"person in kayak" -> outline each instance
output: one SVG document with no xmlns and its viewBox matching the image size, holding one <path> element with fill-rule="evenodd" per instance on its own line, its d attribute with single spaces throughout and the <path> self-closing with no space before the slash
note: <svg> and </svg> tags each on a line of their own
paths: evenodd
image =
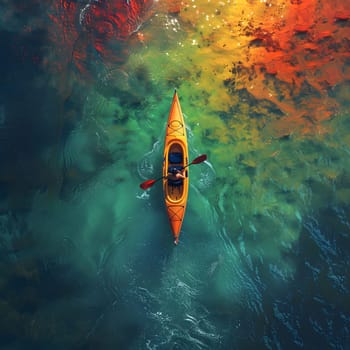
<svg viewBox="0 0 350 350">
<path fill-rule="evenodd" d="M 185 169 L 183 167 L 181 170 L 177 167 L 169 167 L 168 172 L 168 174 L 167 179 L 170 180 L 174 181 L 176 180 L 185 179 L 186 177 L 184 173 L 185 173 Z"/>
</svg>

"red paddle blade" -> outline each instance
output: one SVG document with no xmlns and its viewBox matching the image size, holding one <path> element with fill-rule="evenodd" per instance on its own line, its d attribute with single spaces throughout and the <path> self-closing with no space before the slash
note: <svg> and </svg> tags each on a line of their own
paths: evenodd
<svg viewBox="0 0 350 350">
<path fill-rule="evenodd" d="M 192 164 L 198 164 L 205 161 L 207 159 L 207 155 L 206 154 L 202 154 L 204 155 L 201 155 L 194 159 L 191 163 Z"/>
<path fill-rule="evenodd" d="M 146 181 L 140 184 L 140 188 L 144 190 L 145 190 L 151 187 L 157 180 L 146 180 Z"/>
</svg>

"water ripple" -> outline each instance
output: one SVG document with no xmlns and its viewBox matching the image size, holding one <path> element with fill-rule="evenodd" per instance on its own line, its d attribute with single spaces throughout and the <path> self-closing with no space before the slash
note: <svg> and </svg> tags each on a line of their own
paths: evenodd
<svg viewBox="0 0 350 350">
<path fill-rule="evenodd" d="M 303 347 L 303 341 L 298 331 L 299 326 L 298 318 L 295 317 L 296 313 L 292 306 L 291 306 L 286 303 L 280 301 L 276 301 L 273 305 L 273 309 L 274 315 L 286 328 L 291 335 L 293 339 L 294 344 L 298 347 Z"/>
<path fill-rule="evenodd" d="M 156 141 L 153 145 L 153 147 L 151 151 L 146 153 L 138 164 L 137 169 L 139 176 L 143 179 L 147 179 L 153 177 L 155 174 L 155 165 L 153 164 L 157 164 L 159 159 L 160 145 L 160 141 Z"/>
<path fill-rule="evenodd" d="M 254 271 L 259 278 L 255 278 L 244 269 L 248 266 L 248 270 L 251 270 L 250 260 L 245 257 L 242 257 L 230 238 L 229 238 L 225 229 L 220 230 L 220 237 L 225 248 L 224 247 L 222 262 L 223 267 L 227 272 L 227 279 L 225 279 L 226 287 L 228 291 L 231 295 L 236 295 L 239 297 L 240 303 L 258 315 L 263 312 L 262 299 L 262 291 L 264 287 L 260 280 L 258 271 Z"/>
<path fill-rule="evenodd" d="M 336 244 L 335 241 L 331 241 L 328 239 L 326 237 L 321 230 L 319 226 L 318 222 L 316 218 L 310 218 L 310 220 L 304 224 L 305 227 L 313 240 L 317 245 L 325 256 L 328 257 L 329 255 L 336 256 L 337 254 Z"/>
<path fill-rule="evenodd" d="M 216 177 L 216 173 L 213 166 L 209 161 L 205 161 L 202 167 L 201 168 L 200 174 L 200 178 L 197 182 L 197 185 L 200 190 L 202 190 L 210 188 L 214 182 Z"/>
</svg>

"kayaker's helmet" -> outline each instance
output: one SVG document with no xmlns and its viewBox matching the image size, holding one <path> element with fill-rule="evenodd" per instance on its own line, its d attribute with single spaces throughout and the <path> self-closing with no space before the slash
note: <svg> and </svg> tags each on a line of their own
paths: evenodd
<svg viewBox="0 0 350 350">
<path fill-rule="evenodd" d="M 178 173 L 179 171 L 177 167 L 169 167 L 169 173 L 173 174 L 174 175 Z"/>
</svg>

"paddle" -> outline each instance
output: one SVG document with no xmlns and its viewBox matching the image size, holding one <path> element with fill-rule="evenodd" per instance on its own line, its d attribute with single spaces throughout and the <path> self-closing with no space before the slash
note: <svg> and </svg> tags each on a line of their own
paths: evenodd
<svg viewBox="0 0 350 350">
<path fill-rule="evenodd" d="M 151 187 L 157 182 L 163 179 L 164 178 L 166 178 L 166 176 L 163 176 L 157 179 L 146 180 L 146 181 L 140 184 L 140 188 L 144 190 L 145 190 Z M 198 164 L 203 162 L 207 159 L 207 155 L 205 154 L 203 154 L 194 159 L 193 161 L 185 166 L 183 167 L 185 168 L 189 166 L 194 164 Z"/>
</svg>

